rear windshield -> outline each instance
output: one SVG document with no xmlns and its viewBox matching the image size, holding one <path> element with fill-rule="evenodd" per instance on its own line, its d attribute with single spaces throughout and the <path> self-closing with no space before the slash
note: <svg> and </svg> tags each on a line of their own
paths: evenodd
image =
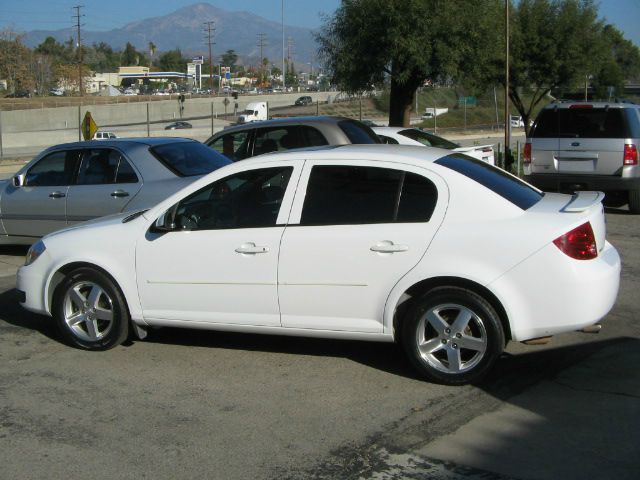
<svg viewBox="0 0 640 480">
<path fill-rule="evenodd" d="M 228 158 L 201 143 L 195 142 L 177 142 L 157 146 L 150 148 L 151 153 L 162 163 L 177 175 L 182 177 L 202 175 L 209 173 L 221 167 L 232 163 Z"/>
<path fill-rule="evenodd" d="M 637 112 L 631 108 L 556 108 L 543 110 L 538 117 L 531 136 L 535 138 L 636 138 L 640 136 L 640 123 Z"/>
<path fill-rule="evenodd" d="M 356 120 L 344 120 L 338 122 L 338 125 L 349 139 L 352 144 L 379 144 L 381 141 L 371 128 Z"/>
<path fill-rule="evenodd" d="M 402 135 L 419 142 L 426 146 L 448 149 L 452 150 L 459 147 L 459 145 L 437 136 L 417 129 L 409 129 L 398 132 Z"/>
<path fill-rule="evenodd" d="M 539 192 L 518 178 L 508 174 L 502 170 L 474 158 L 461 154 L 456 153 L 438 159 L 435 163 L 451 169 L 475 181 L 499 195 L 525 211 L 542 199 L 543 194 Z"/>
</svg>

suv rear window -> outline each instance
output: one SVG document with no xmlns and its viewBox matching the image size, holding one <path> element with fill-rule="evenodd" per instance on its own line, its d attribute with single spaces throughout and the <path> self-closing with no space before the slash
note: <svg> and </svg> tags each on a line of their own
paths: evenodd
<svg viewBox="0 0 640 480">
<path fill-rule="evenodd" d="M 523 210 L 526 210 L 540 201 L 543 195 L 523 181 L 499 169 L 479 160 L 464 155 L 455 153 L 438 159 L 435 163 L 451 169 L 475 181 L 499 195 Z"/>
<path fill-rule="evenodd" d="M 552 108 L 543 110 L 539 116 L 531 136 L 535 138 L 635 138 L 640 137 L 640 127 L 638 117 L 635 111 L 630 108 L 587 108 Z"/>
<path fill-rule="evenodd" d="M 227 157 L 198 142 L 178 142 L 160 145 L 150 148 L 150 152 L 162 163 L 177 175 L 182 177 L 201 175 L 209 173 L 219 168 L 232 163 Z"/>
<path fill-rule="evenodd" d="M 381 141 L 371 128 L 356 120 L 343 120 L 338 122 L 338 125 L 348 138 L 352 144 L 379 144 Z"/>
</svg>

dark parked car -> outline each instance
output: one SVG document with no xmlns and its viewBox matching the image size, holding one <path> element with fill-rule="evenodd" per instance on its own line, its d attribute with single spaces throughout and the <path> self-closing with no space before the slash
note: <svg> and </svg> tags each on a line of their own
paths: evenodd
<svg viewBox="0 0 640 480">
<path fill-rule="evenodd" d="M 29 98 L 32 96 L 30 92 L 25 90 L 23 91 L 17 91 L 13 93 L 5 95 L 5 98 Z"/>
<path fill-rule="evenodd" d="M 313 101 L 311 97 L 309 96 L 301 96 L 295 101 L 295 105 L 300 106 L 308 105 L 313 103 Z"/>
<path fill-rule="evenodd" d="M 37 156 L 10 180 L 0 182 L 0 244 L 31 244 L 39 237 L 82 221 L 121 212 L 142 210 L 159 202 L 200 176 L 231 163 L 228 159 L 196 141 L 179 138 L 140 138 L 136 139 L 111 139 L 63 144 L 49 148 Z"/>
<path fill-rule="evenodd" d="M 187 129 L 193 128 L 191 123 L 183 121 L 179 121 L 170 124 L 165 127 L 165 130 Z"/>
<path fill-rule="evenodd" d="M 323 116 L 311 116 L 307 117 L 295 117 L 253 122 L 225 129 L 209 138 L 205 143 L 215 150 L 225 155 L 230 159 L 235 161 L 271 152 L 291 150 L 296 148 L 313 147 L 326 145 L 365 144 L 381 143 L 380 139 L 370 128 L 359 121 L 343 117 Z"/>
</svg>

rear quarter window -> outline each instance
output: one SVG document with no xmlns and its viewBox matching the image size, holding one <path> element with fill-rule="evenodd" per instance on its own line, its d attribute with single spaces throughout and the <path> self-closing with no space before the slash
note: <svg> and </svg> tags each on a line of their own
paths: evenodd
<svg viewBox="0 0 640 480">
<path fill-rule="evenodd" d="M 452 154 L 438 159 L 435 163 L 455 171 L 473 180 L 487 188 L 523 210 L 527 210 L 534 205 L 539 202 L 543 195 L 523 181 L 501 170 L 486 163 L 462 154 Z"/>
<path fill-rule="evenodd" d="M 381 141 L 371 128 L 356 120 L 344 120 L 338 122 L 338 125 L 348 138 L 352 144 L 379 144 Z"/>
</svg>

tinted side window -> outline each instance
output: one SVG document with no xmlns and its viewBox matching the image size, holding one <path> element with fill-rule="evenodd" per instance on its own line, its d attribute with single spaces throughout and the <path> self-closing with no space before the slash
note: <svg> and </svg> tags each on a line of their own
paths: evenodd
<svg viewBox="0 0 640 480">
<path fill-rule="evenodd" d="M 181 201 L 176 207 L 174 220 L 178 228 L 186 230 L 200 230 L 242 228 L 254 228 L 275 226 L 280 207 L 293 167 L 277 167 L 273 168 L 252 170 L 235 174 L 215 182 Z"/>
<path fill-rule="evenodd" d="M 132 167 L 126 159 L 121 155 L 120 156 L 116 177 L 116 183 L 138 183 L 138 178 L 135 172 Z"/>
<path fill-rule="evenodd" d="M 248 157 L 249 131 L 230 133 L 222 136 L 207 145 L 223 155 L 224 155 L 229 159 L 233 161 L 241 160 Z"/>
<path fill-rule="evenodd" d="M 72 185 L 80 154 L 80 150 L 72 150 L 70 151 L 62 151 L 54 152 L 44 157 L 28 170 L 25 181 L 26 186 L 59 186 Z"/>
<path fill-rule="evenodd" d="M 452 154 L 438 159 L 435 163 L 451 169 L 473 180 L 494 192 L 524 210 L 526 210 L 537 203 L 544 195 L 538 192 L 526 183 L 511 175 L 482 161 L 460 154 Z"/>
<path fill-rule="evenodd" d="M 84 151 L 82 163 L 79 171 L 77 183 L 81 185 L 110 184 L 114 182 L 120 157 L 119 153 L 108 149 L 93 149 Z"/>
<path fill-rule="evenodd" d="M 344 120 L 337 123 L 352 144 L 377 144 L 382 142 L 380 140 L 371 128 L 355 120 Z"/>
<path fill-rule="evenodd" d="M 315 128 L 308 126 L 300 126 L 300 132 L 302 139 L 302 143 L 299 147 L 312 147 L 319 146 L 328 145 L 328 142 L 324 136 Z"/>
<path fill-rule="evenodd" d="M 405 222 L 423 222 L 429 220 L 434 210 L 437 198 L 437 190 L 434 184 L 422 176 L 397 170 L 372 167 L 338 166 L 315 166 L 311 172 L 301 218 L 301 225 L 358 224 Z"/>
</svg>

